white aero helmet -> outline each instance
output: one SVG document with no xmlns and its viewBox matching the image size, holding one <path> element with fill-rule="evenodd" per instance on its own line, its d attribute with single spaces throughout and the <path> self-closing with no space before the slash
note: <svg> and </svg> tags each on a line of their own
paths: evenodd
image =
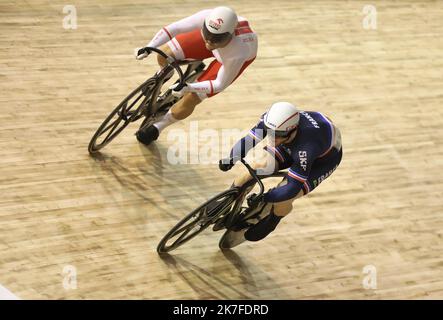
<svg viewBox="0 0 443 320">
<path fill-rule="evenodd" d="M 300 111 L 292 104 L 288 102 L 277 102 L 272 105 L 269 110 L 264 117 L 264 123 L 267 128 L 272 130 L 275 134 L 275 136 L 287 136 L 295 130 L 298 126 L 300 118 Z"/>
<path fill-rule="evenodd" d="M 229 38 L 230 38 L 238 24 L 238 18 L 235 12 L 231 8 L 222 6 L 214 8 L 206 18 L 202 29 L 204 38 L 208 41 L 212 42 L 217 43 L 223 42 Z"/>
</svg>

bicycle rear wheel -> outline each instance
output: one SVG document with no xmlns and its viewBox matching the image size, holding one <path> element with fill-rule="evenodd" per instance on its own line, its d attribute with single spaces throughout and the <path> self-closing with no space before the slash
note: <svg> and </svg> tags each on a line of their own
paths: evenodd
<svg viewBox="0 0 443 320">
<path fill-rule="evenodd" d="M 169 252 L 177 248 L 193 238 L 217 220 L 222 215 L 228 213 L 235 201 L 236 197 L 238 193 L 238 189 L 230 189 L 217 195 L 206 202 L 190 213 L 172 228 L 163 238 L 157 246 L 157 252 L 160 254 Z"/>
<path fill-rule="evenodd" d="M 151 98 L 152 89 L 156 86 L 157 82 L 155 78 L 150 78 L 130 93 L 107 117 L 94 134 L 88 146 L 88 151 L 92 154 L 97 152 L 109 143 L 131 123 L 143 116 L 143 108 L 147 105 Z"/>
</svg>

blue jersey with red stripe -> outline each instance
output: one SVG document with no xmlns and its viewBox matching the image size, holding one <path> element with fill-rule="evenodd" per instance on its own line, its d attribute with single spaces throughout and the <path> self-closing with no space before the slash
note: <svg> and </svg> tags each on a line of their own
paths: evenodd
<svg viewBox="0 0 443 320">
<path fill-rule="evenodd" d="M 270 146 L 266 146 L 267 150 L 274 154 L 280 165 L 281 169 L 289 167 L 287 178 L 288 184 L 274 189 L 265 194 L 265 201 L 272 202 L 278 202 L 290 199 L 296 196 L 308 178 L 313 163 L 317 160 L 327 156 L 330 150 L 334 147 L 335 142 L 335 128 L 331 121 L 319 112 L 305 111 L 301 111 L 299 123 L 296 136 L 291 142 L 281 145 L 276 148 Z M 233 148 L 231 152 L 231 157 L 242 157 L 246 156 L 247 152 L 266 136 L 267 132 L 263 120 L 264 114 L 255 127 L 250 130 L 249 135 L 241 139 Z"/>
</svg>

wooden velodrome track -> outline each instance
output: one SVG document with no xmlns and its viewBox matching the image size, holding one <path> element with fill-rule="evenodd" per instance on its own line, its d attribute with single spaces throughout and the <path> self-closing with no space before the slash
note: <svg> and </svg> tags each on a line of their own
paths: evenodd
<svg viewBox="0 0 443 320">
<path fill-rule="evenodd" d="M 443 86 L 443 1 L 371 1 L 378 11 L 377 30 L 366 30 L 362 26 L 364 4 L 360 1 L 226 1 L 241 15 L 247 17 L 259 37 L 259 52 L 256 61 L 227 91 L 199 105 L 192 117 L 167 129 L 156 144 L 146 149 L 135 141 L 136 124 L 128 128 L 95 159 L 87 155 L 87 143 L 103 119 L 128 92 L 157 70 L 154 57 L 140 63 L 132 57 L 133 48 L 146 44 L 160 27 L 204 8 L 220 5 L 217 1 L 114 0 L 110 1 L 75 1 L 78 17 L 76 31 L 62 28 L 64 15 L 61 1 L 1 1 L 0 6 L 0 146 L 0 283 L 22 299 L 252 299 L 430 299 L 443 298 L 443 177 L 442 118 Z M 201 129 L 250 128 L 270 103 L 278 100 L 290 100 L 306 110 L 319 110 L 330 116 L 341 129 L 345 154 L 339 169 L 310 196 L 297 201 L 294 210 L 265 241 L 244 245 L 223 254 L 217 246 L 221 234 L 207 231 L 172 253 L 168 259 L 160 259 L 155 250 L 160 239 L 180 218 L 210 196 L 227 188 L 241 168 L 222 174 L 214 164 L 169 164 L 165 155 L 172 143 L 166 139 L 171 128 L 189 131 L 191 121 L 197 121 Z M 377 289 L 363 288 L 364 266 L 373 265 L 377 272 Z M 65 290 L 63 269 L 70 265 L 77 269 L 77 289 Z"/>
</svg>

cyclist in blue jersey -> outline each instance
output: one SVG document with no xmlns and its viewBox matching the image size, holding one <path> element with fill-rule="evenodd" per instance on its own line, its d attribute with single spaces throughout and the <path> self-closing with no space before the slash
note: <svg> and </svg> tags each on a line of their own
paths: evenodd
<svg viewBox="0 0 443 320">
<path fill-rule="evenodd" d="M 255 169 L 265 168 L 271 163 L 274 172 L 289 168 L 287 175 L 276 187 L 263 194 L 261 199 L 254 200 L 272 203 L 270 214 L 254 225 L 248 228 L 244 235 L 246 240 L 253 241 L 261 240 L 274 230 L 282 218 L 291 212 L 293 201 L 312 191 L 335 170 L 341 161 L 342 155 L 341 135 L 339 130 L 330 119 L 318 112 L 300 110 L 290 103 L 286 102 L 277 102 L 265 113 L 261 117 L 259 122 L 250 130 L 249 134 L 237 142 L 232 149 L 229 158 L 220 160 L 219 166 L 222 171 L 229 171 L 238 160 L 245 157 L 249 150 L 266 137 L 268 137 L 268 144 L 264 149 L 270 153 L 265 161 L 253 163 Z M 235 178 L 234 185 L 241 186 L 252 178 L 249 174 Z"/>
</svg>

